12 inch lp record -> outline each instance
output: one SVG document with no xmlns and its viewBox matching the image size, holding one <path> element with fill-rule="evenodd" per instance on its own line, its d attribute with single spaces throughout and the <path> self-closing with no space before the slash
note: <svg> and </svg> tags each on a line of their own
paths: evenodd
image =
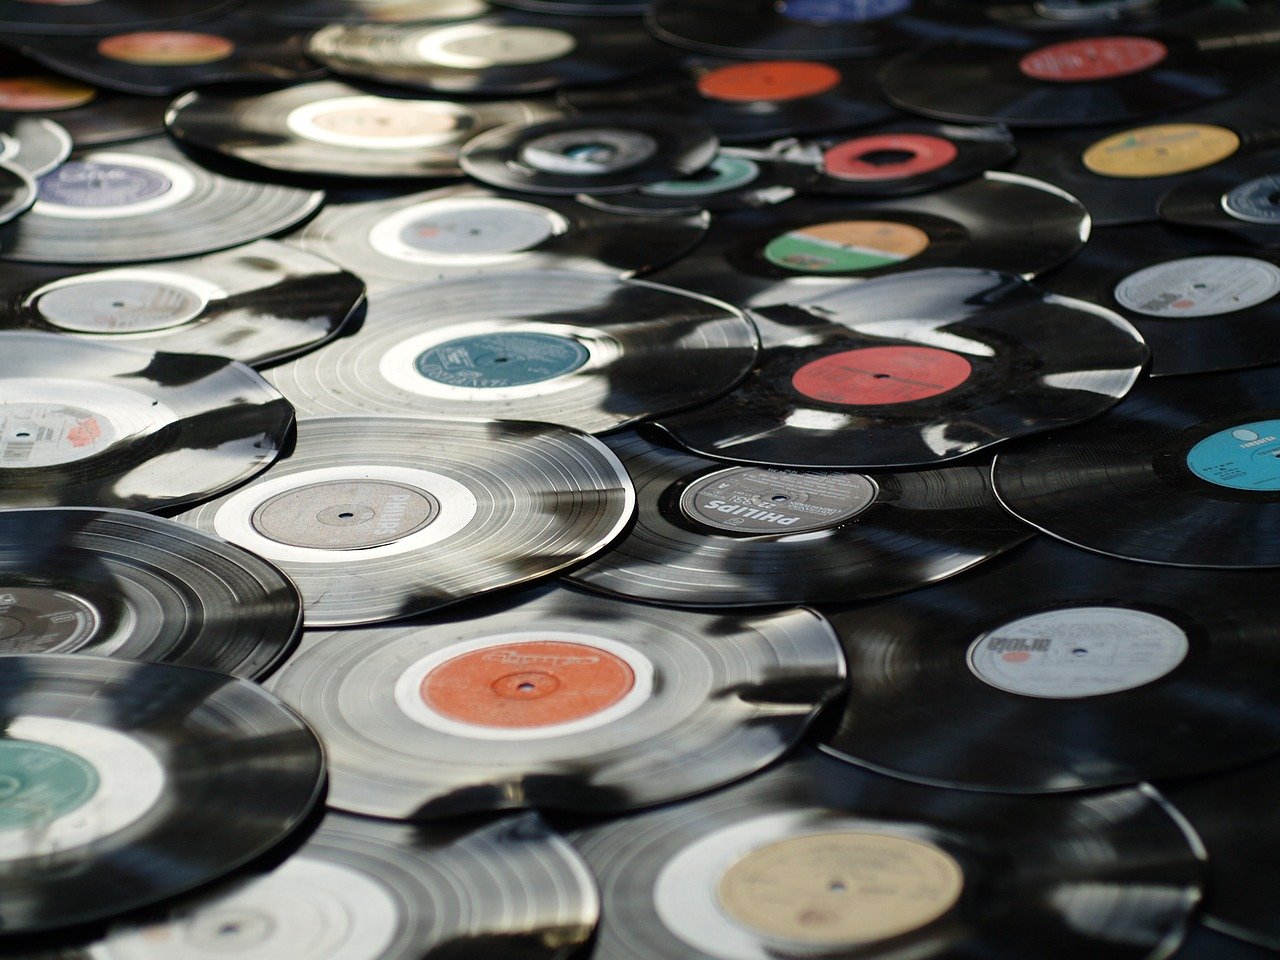
<svg viewBox="0 0 1280 960">
<path fill-rule="evenodd" d="M 942 790 L 884 777 L 803 749 L 797 757 L 741 784 L 697 800 L 574 831 L 570 836 L 601 882 L 603 918 L 590 960 L 899 960 L 969 960 L 975 958 L 1066 960 L 1146 960 L 1174 948 L 1198 898 L 1200 867 L 1196 841 L 1151 787 L 1064 798 L 1022 798 Z"/>
<path fill-rule="evenodd" d="M 301 825 L 320 798 L 325 773 L 320 745 L 301 720 L 256 685 L 205 670 L 91 657 L 45 655 L 0 657 L 0 764 L 7 794 L 0 826 L 0 929 L 9 934 L 42 931 L 105 919 L 168 899 L 224 876 L 269 852 Z"/>
<path fill-rule="evenodd" d="M 822 704 L 842 691 L 844 669 L 835 638 L 823 617 L 807 609 L 737 615 L 696 613 L 630 604 L 552 586 L 474 607 L 458 617 L 307 636 L 307 648 L 281 671 L 271 689 L 306 718 L 326 746 L 331 781 L 328 803 L 338 809 L 374 816 L 411 819 L 528 805 L 594 813 L 631 809 L 694 794 L 749 775 L 769 764 L 798 741 Z"/>
<path fill-rule="evenodd" d="M 332 23 L 379 23 L 463 20 L 484 15 L 492 8 L 483 0 L 294 0 L 284 5 L 277 0 L 248 0 L 237 7 L 237 14 L 252 19 L 298 27 L 316 28 Z"/>
<path fill-rule="evenodd" d="M 998 497 L 1007 508 L 1039 529 L 1083 548 L 1133 560 L 1185 566 L 1235 568 L 1280 566 L 1280 371 L 1264 369 L 1155 380 L 1140 384 L 1124 402 L 1102 417 L 997 457 L 993 473 Z"/>
<path fill-rule="evenodd" d="M 1158 211 L 1161 220 L 1176 225 L 1226 232 L 1256 245 L 1273 248 L 1280 247 L 1280 157 L 1280 149 L 1241 157 L 1217 166 L 1173 188 L 1159 200 Z"/>
<path fill-rule="evenodd" d="M 612 549 L 570 575 L 572 582 L 611 594 L 653 602 L 714 607 L 811 602 L 841 602 L 909 590 L 958 573 L 1031 537 L 1031 530 L 1001 509 L 981 468 L 953 467 L 914 473 L 857 474 L 732 466 L 661 447 L 636 434 L 616 434 L 605 440 L 627 467 L 637 491 L 637 522 L 627 536 Z"/>
<path fill-rule="evenodd" d="M 6 3 L 0 15 L 0 33 L 52 35 L 102 35 L 117 31 L 150 29 L 168 26 L 175 28 L 216 15 L 236 5 L 234 0 L 167 0 L 161 5 L 148 0 L 25 0 Z"/>
<path fill-rule="evenodd" d="M 70 136 L 75 146 L 80 149 L 158 136 L 164 133 L 164 100 L 112 93 L 57 75 L 27 59 L 5 51 L 0 51 L 0 111 L 21 116 L 51 116 Z"/>
<path fill-rule="evenodd" d="M 615 539 L 634 514 L 634 494 L 623 467 L 606 447 L 583 433 L 543 424 L 465 422 L 386 416 L 309 418 L 299 421 L 295 449 L 266 475 L 232 493 L 180 516 L 179 520 L 218 535 L 278 564 L 301 588 L 307 626 L 339 626 L 402 618 L 481 593 L 549 576 L 591 557 Z"/>
<path fill-rule="evenodd" d="M 957 578 L 895 599 L 855 607 L 832 616 L 849 660 L 852 691 L 836 730 L 823 740 L 833 754 L 897 776 L 971 789 L 1029 792 L 1076 790 L 1210 773 L 1280 750 L 1280 694 L 1273 680 L 1280 668 L 1280 652 L 1271 629 L 1275 578 L 1269 571 L 1207 571 L 1151 566 L 1085 553 L 1048 538 L 1041 538 Z"/>
<path fill-rule="evenodd" d="M 1018 277 L 983 270 L 938 270 L 905 273 L 851 286 L 792 304 L 761 308 L 753 313 L 764 343 L 760 361 L 746 382 L 716 402 L 658 421 L 679 445 L 702 455 L 777 466 L 842 468 L 924 466 L 970 454 L 997 443 L 1097 416 L 1126 394 L 1138 378 L 1148 353 L 1137 332 L 1119 316 L 1086 302 L 1045 294 Z"/>
</svg>

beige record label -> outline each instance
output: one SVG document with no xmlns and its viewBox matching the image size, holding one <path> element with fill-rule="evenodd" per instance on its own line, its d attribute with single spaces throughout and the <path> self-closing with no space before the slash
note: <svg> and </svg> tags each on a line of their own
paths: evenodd
<svg viewBox="0 0 1280 960">
<path fill-rule="evenodd" d="M 1202 123 L 1172 123 L 1153 125 L 1126 130 L 1095 142 L 1083 154 L 1081 159 L 1086 169 L 1103 176 L 1134 179 L 1169 176 L 1190 172 L 1215 164 L 1235 154 L 1241 145 L 1240 137 L 1228 128 Z"/>
</svg>

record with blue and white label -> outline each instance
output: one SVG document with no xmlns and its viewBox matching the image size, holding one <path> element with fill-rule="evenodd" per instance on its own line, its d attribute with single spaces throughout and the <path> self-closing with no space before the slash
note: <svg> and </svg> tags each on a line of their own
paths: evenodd
<svg viewBox="0 0 1280 960">
<path fill-rule="evenodd" d="M 1280 248 L 1280 149 L 1244 156 L 1216 166 L 1169 190 L 1159 201 L 1158 212 L 1162 221 L 1175 225 L 1224 232 L 1261 247 Z"/>
</svg>

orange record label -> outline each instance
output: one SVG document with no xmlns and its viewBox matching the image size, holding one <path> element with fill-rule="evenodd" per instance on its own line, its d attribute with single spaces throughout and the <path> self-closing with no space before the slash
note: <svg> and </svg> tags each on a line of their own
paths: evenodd
<svg viewBox="0 0 1280 960">
<path fill-rule="evenodd" d="M 804 61 L 764 61 L 766 62 L 736 64 L 709 71 L 697 80 L 697 89 L 701 95 L 710 99 L 735 102 L 766 101 L 790 101 L 818 95 L 834 89 L 841 81 L 841 73 L 830 65 Z"/>
<path fill-rule="evenodd" d="M 959 354 L 937 348 L 910 346 L 883 346 L 848 350 L 812 361 L 795 372 L 792 381 L 794 388 L 806 397 L 825 402 L 849 405 L 872 405 L 906 403 L 930 398 L 952 390 L 967 381 L 973 371 L 970 363 Z"/>
<path fill-rule="evenodd" d="M 226 38 L 209 34 L 178 31 L 159 31 L 122 34 L 102 39 L 98 45 L 98 53 L 106 58 L 135 65 L 150 66 L 178 66 L 208 64 L 229 58 L 235 50 L 235 44 Z"/>
<path fill-rule="evenodd" d="M 68 80 L 54 77 L 26 76 L 0 77 L 0 110 L 16 112 L 36 112 L 64 110 L 82 106 L 92 101 L 97 95 L 94 88 Z"/>
</svg>

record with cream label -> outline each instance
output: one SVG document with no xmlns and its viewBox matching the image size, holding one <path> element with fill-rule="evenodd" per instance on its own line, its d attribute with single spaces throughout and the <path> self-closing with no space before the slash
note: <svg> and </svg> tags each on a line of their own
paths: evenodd
<svg viewBox="0 0 1280 960">
<path fill-rule="evenodd" d="M 0 33 L 54 35 L 102 35 L 124 30 L 153 28 L 167 26 L 178 27 L 215 16 L 235 6 L 237 0 L 166 0 L 162 5 L 150 0 L 15 0 L 5 4 L 0 13 Z"/>
<path fill-rule="evenodd" d="M 40 177 L 55 169 L 69 157 L 72 149 L 72 142 L 69 132 L 50 119 L 10 115 L 0 112 L 0 162 L 24 171 L 33 177 Z"/>
<path fill-rule="evenodd" d="M 491 9 L 485 0 L 291 0 L 286 5 L 274 0 L 247 0 L 236 8 L 237 15 L 250 19 L 292 26 L 317 28 L 333 23 L 385 23 L 465 20 L 487 14 Z"/>
<path fill-rule="evenodd" d="M 0 162 L 0 224 L 5 224 L 29 212 L 37 201 L 37 184 L 27 172 L 16 167 Z"/>
<path fill-rule="evenodd" d="M 321 797 L 325 773 L 320 744 L 300 719 L 257 685 L 202 669 L 82 656 L 27 655 L 0 657 L 0 767 L 6 795 L 0 822 L 0 923 L 6 934 L 29 933 L 103 920 L 166 900 L 221 878 L 271 851 L 301 827 Z"/>
<path fill-rule="evenodd" d="M 1147 960 L 1175 947 L 1199 897 L 1199 842 L 1155 790 L 1145 787 L 1066 797 L 1010 797 L 937 789 L 881 776 L 805 749 L 792 759 L 750 780 L 696 800 L 577 829 L 568 835 L 596 874 L 602 891 L 602 921 L 589 960 L 861 960 L 1005 958 Z"/>
<path fill-rule="evenodd" d="M 526 806 L 595 813 L 633 809 L 698 793 L 751 774 L 772 762 L 798 741 L 822 705 L 841 691 L 845 672 L 836 641 L 824 617 L 804 608 L 728 616 L 630 604 L 554 586 L 470 607 L 458 616 L 308 636 L 306 647 L 273 680 L 272 691 L 306 718 L 325 745 L 330 775 L 329 805 L 345 811 L 394 819 L 413 819 Z"/>
<path fill-rule="evenodd" d="M 1214 167 L 1170 189 L 1159 201 L 1158 213 L 1161 220 L 1174 225 L 1222 232 L 1259 246 L 1273 248 L 1280 247 L 1280 148 L 1237 158 Z"/>
</svg>

